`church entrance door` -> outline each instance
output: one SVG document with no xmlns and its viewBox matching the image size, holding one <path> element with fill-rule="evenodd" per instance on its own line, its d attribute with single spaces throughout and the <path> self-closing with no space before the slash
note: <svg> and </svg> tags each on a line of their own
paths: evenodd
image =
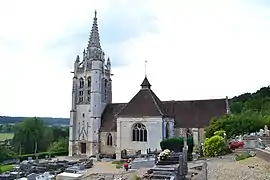
<svg viewBox="0 0 270 180">
<path fill-rule="evenodd" d="M 86 154 L 86 143 L 81 143 L 81 154 Z"/>
</svg>

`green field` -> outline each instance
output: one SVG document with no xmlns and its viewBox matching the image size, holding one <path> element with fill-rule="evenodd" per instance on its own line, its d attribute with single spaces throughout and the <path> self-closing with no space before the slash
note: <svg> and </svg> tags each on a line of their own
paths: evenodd
<svg viewBox="0 0 270 180">
<path fill-rule="evenodd" d="M 0 172 L 4 173 L 3 172 L 11 171 L 14 167 L 14 165 L 2 165 L 4 166 L 0 166 Z"/>
<path fill-rule="evenodd" d="M 0 141 L 3 141 L 8 139 L 12 139 L 14 135 L 14 133 L 0 133 Z"/>
</svg>

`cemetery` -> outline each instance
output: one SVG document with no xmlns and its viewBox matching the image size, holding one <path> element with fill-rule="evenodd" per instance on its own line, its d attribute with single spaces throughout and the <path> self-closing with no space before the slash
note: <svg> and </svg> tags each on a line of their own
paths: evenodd
<svg viewBox="0 0 270 180">
<path fill-rule="evenodd" d="M 71 161 L 61 160 L 55 159 L 53 160 L 49 158 L 44 160 L 34 160 L 31 158 L 27 159 L 29 160 L 24 160 L 14 167 L 14 169 L 9 172 L 2 173 L 0 176 L 0 180 L 10 180 L 19 179 L 23 180 L 26 179 L 33 180 L 37 179 L 44 180 L 49 180 L 54 179 L 56 178 L 58 174 L 60 174 L 64 172 L 69 173 L 83 174 L 84 170 L 91 168 L 93 165 L 93 159 L 86 158 L 78 160 L 79 161 Z"/>
<path fill-rule="evenodd" d="M 123 167 L 123 163 L 116 163 L 115 172 L 102 172 L 102 167 L 97 167 L 100 162 L 107 162 L 112 164 L 113 159 L 106 158 L 102 159 L 98 158 L 94 160 L 93 158 L 81 156 L 82 157 L 75 157 L 78 159 L 58 158 L 32 159 L 31 157 L 27 160 L 17 163 L 11 171 L 0 174 L 0 180 L 24 179 L 29 180 L 49 180 L 56 179 L 60 180 L 71 179 L 112 179 L 130 179 L 131 174 L 141 179 L 169 179 L 174 180 L 195 179 L 202 180 L 213 179 L 213 175 L 217 173 L 212 170 L 223 165 L 216 165 L 222 162 L 221 164 L 232 163 L 240 161 L 254 156 L 257 161 L 256 156 L 269 161 L 270 159 L 270 154 L 269 141 L 270 139 L 268 127 L 266 125 L 263 131 L 262 128 L 259 132 L 237 136 L 233 139 L 228 140 L 223 142 L 226 144 L 229 142 L 228 146 L 233 153 L 224 153 L 214 157 L 204 157 L 204 144 L 198 147 L 193 147 L 192 138 L 172 138 L 160 143 L 162 151 L 148 149 L 146 154 L 141 154 L 141 152 L 136 152 L 136 154 L 127 156 L 123 155 L 122 159 L 126 159 L 129 165 L 129 169 L 126 172 Z M 101 168 L 100 172 L 93 170 L 96 168 Z M 251 168 L 254 166 L 250 165 L 247 167 Z"/>
</svg>

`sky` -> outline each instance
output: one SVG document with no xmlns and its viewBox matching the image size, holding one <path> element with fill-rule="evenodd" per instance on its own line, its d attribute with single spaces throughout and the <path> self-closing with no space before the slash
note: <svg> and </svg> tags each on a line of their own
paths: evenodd
<svg viewBox="0 0 270 180">
<path fill-rule="evenodd" d="M 266 0 L 169 0 L 165 1 L 157 0 L 78 0 L 74 1 L 70 0 L 11 0 L 0 2 L 0 88 L 0 116 L 68 117 L 71 109 L 72 71 L 77 54 L 81 55 L 87 44 L 95 9 L 97 10 L 97 14 L 102 47 L 106 54 L 111 58 L 113 78 L 113 102 L 128 102 L 139 90 L 145 74 L 145 60 L 147 60 L 146 72 L 153 90 L 161 100 L 190 100 L 232 97 L 247 92 L 254 92 L 260 88 L 270 84 L 269 74 L 270 46 L 270 2 Z"/>
</svg>

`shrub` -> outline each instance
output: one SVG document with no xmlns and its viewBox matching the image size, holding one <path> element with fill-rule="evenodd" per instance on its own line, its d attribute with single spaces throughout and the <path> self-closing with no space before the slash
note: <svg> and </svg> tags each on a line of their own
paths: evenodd
<svg viewBox="0 0 270 180">
<path fill-rule="evenodd" d="M 120 169 L 124 166 L 123 165 L 119 164 L 116 164 L 116 169 Z"/>
<path fill-rule="evenodd" d="M 181 136 L 180 138 L 171 138 L 164 140 L 160 142 L 160 146 L 163 152 L 165 149 L 169 149 L 171 151 L 178 152 L 182 152 L 184 145 L 184 140 Z M 187 138 L 188 152 L 188 159 L 189 161 L 192 160 L 192 154 L 194 146 L 194 142 L 192 136 L 191 138 Z"/>
<path fill-rule="evenodd" d="M 57 152 L 68 151 L 68 140 L 63 138 L 58 139 L 60 140 L 54 142 L 49 146 L 48 151 L 51 152 Z"/>
<path fill-rule="evenodd" d="M 125 161 L 124 160 L 120 160 L 118 161 L 113 161 L 112 164 L 121 165 L 123 165 Z"/>
<path fill-rule="evenodd" d="M 184 145 L 184 139 L 182 138 L 171 138 L 164 140 L 160 142 L 160 146 L 163 152 L 165 149 L 169 149 L 171 151 L 178 152 L 182 152 Z M 191 153 L 192 153 L 194 144 L 193 139 L 194 138 L 187 138 L 188 152 Z"/>
<path fill-rule="evenodd" d="M 228 147 L 223 137 L 216 135 L 209 138 L 207 138 L 204 143 L 203 148 L 204 155 L 209 157 L 213 157 L 223 155 L 227 153 Z"/>
<path fill-rule="evenodd" d="M 224 130 L 220 130 L 215 132 L 214 131 L 214 135 L 217 135 L 222 137 L 225 138 L 224 136 L 226 132 Z"/>
</svg>

